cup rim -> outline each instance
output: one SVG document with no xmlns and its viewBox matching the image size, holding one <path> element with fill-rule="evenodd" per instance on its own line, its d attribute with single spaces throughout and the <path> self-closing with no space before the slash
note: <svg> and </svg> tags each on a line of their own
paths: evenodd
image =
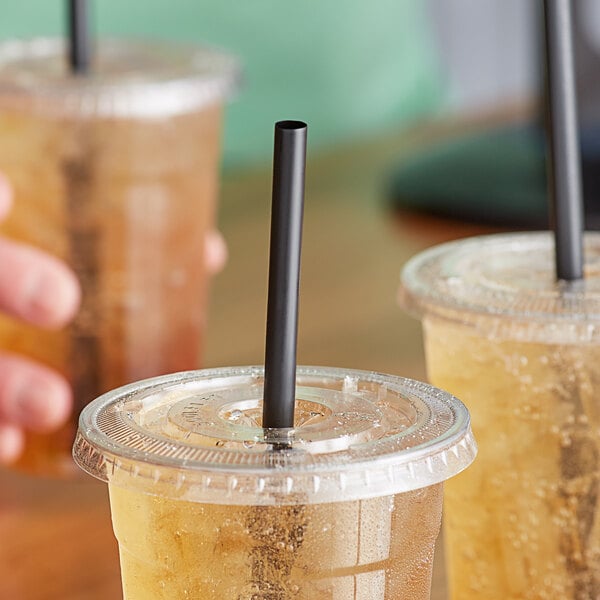
<svg viewBox="0 0 600 600">
<path fill-rule="evenodd" d="M 102 38 L 96 42 L 97 69 L 84 76 L 74 76 L 69 72 L 66 62 L 66 40 L 62 38 L 41 37 L 29 39 L 10 39 L 0 42 L 0 106 L 17 110 L 31 110 L 56 116 L 64 115 L 90 117 L 158 118 L 196 111 L 209 105 L 224 101 L 239 87 L 241 76 L 240 62 L 226 51 L 210 46 L 160 40 Z"/>
<path fill-rule="evenodd" d="M 319 367 L 298 367 L 298 380 L 316 382 L 314 390 L 326 380 L 344 386 L 348 377 L 357 382 L 356 392 L 348 392 L 347 401 L 361 395 L 375 401 L 361 386 L 379 386 L 393 394 L 392 403 L 404 402 L 415 409 L 414 422 L 404 430 L 366 442 L 318 454 L 308 452 L 305 439 L 283 451 L 265 446 L 263 453 L 214 447 L 197 448 L 164 436 L 164 430 L 146 435 L 124 413 L 132 406 L 163 410 L 173 406 L 178 393 L 206 393 L 210 382 L 233 380 L 242 387 L 253 385 L 260 391 L 263 367 L 251 366 L 192 371 L 153 378 L 125 386 L 103 395 L 83 409 L 74 448 L 74 461 L 86 472 L 110 484 L 132 487 L 147 493 L 168 494 L 176 498 L 202 502 L 236 504 L 313 503 L 361 499 L 410 491 L 442 482 L 466 468 L 476 456 L 476 445 L 471 431 L 468 411 L 458 399 L 429 385 L 400 377 L 365 371 Z"/>
<path fill-rule="evenodd" d="M 550 232 L 516 232 L 466 238 L 431 247 L 411 258 L 402 269 L 398 299 L 401 306 L 418 318 L 439 318 L 498 332 L 502 329 L 507 336 L 523 335 L 529 339 L 551 340 L 556 338 L 563 342 L 571 338 L 581 341 L 595 339 L 600 325 L 600 232 L 586 232 L 584 237 L 586 278 L 579 282 L 555 281 L 553 258 L 554 242 Z M 511 324 L 516 324 L 511 332 Z"/>
</svg>

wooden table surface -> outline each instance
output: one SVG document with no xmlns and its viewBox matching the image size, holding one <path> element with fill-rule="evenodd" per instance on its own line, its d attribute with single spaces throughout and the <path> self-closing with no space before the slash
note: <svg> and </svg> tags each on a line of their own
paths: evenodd
<svg viewBox="0 0 600 600">
<path fill-rule="evenodd" d="M 425 247 L 444 240 L 478 233 L 482 230 L 431 219 L 394 215 L 384 206 L 385 175 L 408 154 L 455 131 L 456 125 L 429 126 L 325 153 L 311 152 L 307 177 L 298 355 L 300 363 L 369 369 L 417 378 L 425 378 L 419 323 L 402 312 L 396 302 L 399 270 L 408 258 Z M 75 482 L 58 482 L 28 478 L 5 471 L 0 473 L 0 600 L 108 600 L 121 598 L 116 541 L 112 534 L 105 486 L 88 478 Z M 204 364 L 208 366 L 254 364 L 263 362 L 266 303 L 267 256 L 270 200 L 270 167 L 226 175 L 221 191 L 220 226 L 229 243 L 230 257 L 226 271 L 214 281 Z M 445 599 L 440 547 L 436 557 L 433 600 Z"/>
</svg>

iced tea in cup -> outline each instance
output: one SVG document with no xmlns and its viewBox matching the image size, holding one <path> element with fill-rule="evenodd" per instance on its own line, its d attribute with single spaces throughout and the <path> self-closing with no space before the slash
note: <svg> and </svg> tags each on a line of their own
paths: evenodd
<svg viewBox="0 0 600 600">
<path fill-rule="evenodd" d="M 219 52 L 204 48 L 167 43 L 100 40 L 89 75 L 72 75 L 67 64 L 63 39 L 0 42 L 0 167 L 15 188 L 15 205 L 2 230 L 8 236 L 32 244 L 66 260 L 75 270 L 83 286 L 83 306 L 72 327 L 48 333 L 0 316 L 0 346 L 52 366 L 67 376 L 73 387 L 76 408 L 72 422 L 56 435 L 30 435 L 20 467 L 31 471 L 58 475 L 78 472 L 70 456 L 80 408 L 100 394 L 128 382 L 169 372 L 198 368 L 206 309 L 206 276 L 204 272 L 204 234 L 213 227 L 220 146 L 222 104 L 237 80 L 237 61 Z"/>
<path fill-rule="evenodd" d="M 83 409 L 74 449 L 75 460 L 84 470 L 108 483 L 114 530 L 119 546 L 125 600 L 181 600 L 188 598 L 227 600 L 281 598 L 299 600 L 339 599 L 390 600 L 429 600 L 434 546 L 440 526 L 443 482 L 469 465 L 476 452 L 466 409 L 456 398 L 423 383 L 374 373 L 327 368 L 297 367 L 296 427 L 266 432 L 262 428 L 263 368 L 245 367 L 188 372 L 146 380 L 106 394 Z"/>
<path fill-rule="evenodd" d="M 574 284 L 555 281 L 553 239 L 550 233 L 518 233 L 460 240 L 429 249 L 411 260 L 403 270 L 401 300 L 406 308 L 423 319 L 428 375 L 432 383 L 461 397 L 469 408 L 480 449 L 476 463 L 469 470 L 447 484 L 445 498 L 445 538 L 452 599 L 459 600 L 579 600 L 600 598 L 600 263 L 600 234 L 585 235 L 585 280 Z"/>
</svg>

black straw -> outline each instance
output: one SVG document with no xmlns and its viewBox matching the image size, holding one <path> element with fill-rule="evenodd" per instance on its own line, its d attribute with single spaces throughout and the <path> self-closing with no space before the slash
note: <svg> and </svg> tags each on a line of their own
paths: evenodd
<svg viewBox="0 0 600 600">
<path fill-rule="evenodd" d="M 91 60 L 91 37 L 90 28 L 89 5 L 88 0 L 68 0 L 68 20 L 69 42 L 69 62 L 71 70 L 74 74 L 82 75 L 88 73 Z"/>
<path fill-rule="evenodd" d="M 298 302 L 306 152 L 307 124 L 297 121 L 282 121 L 275 124 L 270 252 L 264 385 L 263 428 L 288 428 L 293 426 L 294 420 Z"/>
<path fill-rule="evenodd" d="M 573 50 L 572 13 L 571 0 L 544 0 L 547 92 L 547 122 L 549 153 L 548 167 L 551 223 L 555 236 L 556 275 L 559 280 L 577 280 L 583 278 L 583 209 L 580 154 L 579 145 Z"/>
</svg>

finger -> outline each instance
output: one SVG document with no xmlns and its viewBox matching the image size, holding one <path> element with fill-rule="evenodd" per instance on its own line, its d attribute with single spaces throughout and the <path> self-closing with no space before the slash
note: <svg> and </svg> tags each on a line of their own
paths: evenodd
<svg viewBox="0 0 600 600">
<path fill-rule="evenodd" d="M 2 220 L 6 217 L 10 210 L 12 205 L 12 189 L 8 180 L 1 172 L 0 175 L 0 220 Z"/>
<path fill-rule="evenodd" d="M 30 246 L 0 238 L 0 309 L 12 315 L 37 325 L 50 328 L 62 326 L 74 315 L 79 305 L 81 292 L 76 277 L 66 265 L 56 258 Z"/>
<path fill-rule="evenodd" d="M 227 261 L 228 255 L 227 246 L 222 234 L 218 231 L 214 230 L 207 233 L 205 240 L 205 253 L 206 267 L 209 274 L 214 275 L 222 271 Z"/>
<path fill-rule="evenodd" d="M 12 425 L 0 423 L 0 464 L 7 465 L 15 461 L 20 456 L 23 451 L 25 442 L 22 430 Z"/>
<path fill-rule="evenodd" d="M 38 432 L 46 432 L 54 430 L 66 422 L 72 407 L 72 395 L 70 387 L 64 378 L 50 369 L 23 357 L 3 353 L 0 357 L 0 423 L 7 424 Z"/>
</svg>

